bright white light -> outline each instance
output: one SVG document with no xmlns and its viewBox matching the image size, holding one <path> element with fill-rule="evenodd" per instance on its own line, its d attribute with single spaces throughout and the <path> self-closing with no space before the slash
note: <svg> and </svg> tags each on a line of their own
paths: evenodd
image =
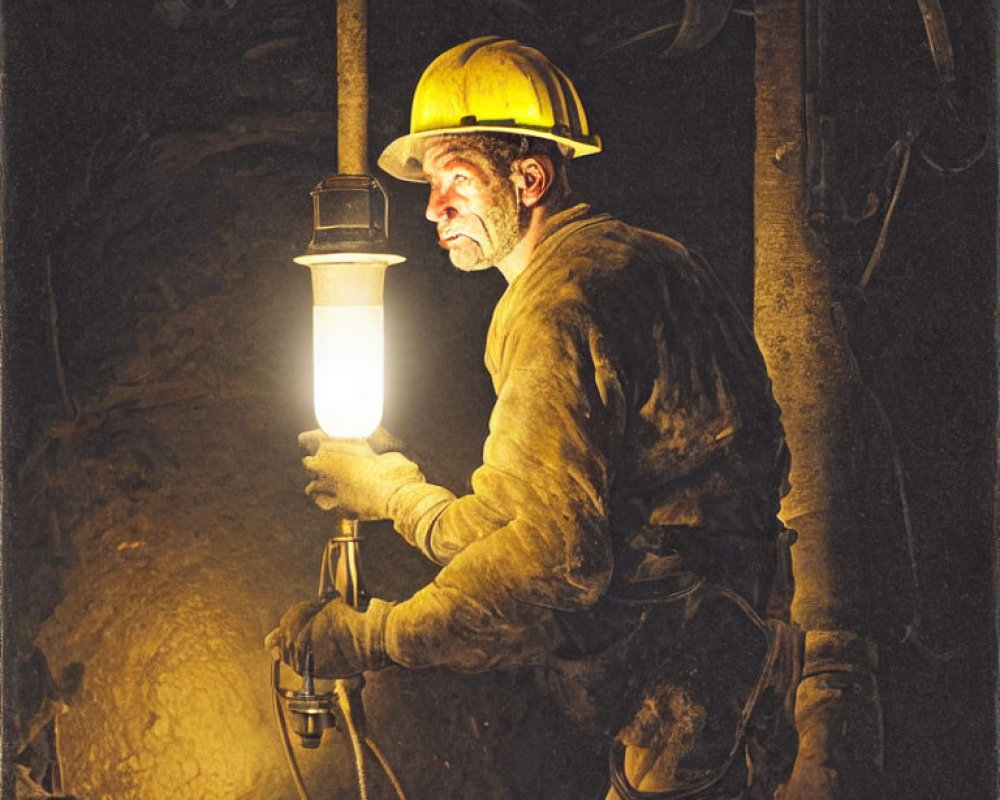
<svg viewBox="0 0 1000 800">
<path fill-rule="evenodd" d="M 313 318 L 314 332 L 314 400 L 317 422 L 327 435 L 334 438 L 363 438 L 373 433 L 380 423 L 383 411 L 384 355 L 383 307 L 379 304 L 364 305 L 315 305 Z"/>
<path fill-rule="evenodd" d="M 404 260 L 394 255 L 351 253 L 331 253 L 300 256 L 295 261 L 311 268 L 314 315 L 314 406 L 317 421 L 324 432 L 332 438 L 364 438 L 373 433 L 381 422 L 383 407 L 384 334 L 383 329 L 383 285 L 386 266 Z"/>
</svg>

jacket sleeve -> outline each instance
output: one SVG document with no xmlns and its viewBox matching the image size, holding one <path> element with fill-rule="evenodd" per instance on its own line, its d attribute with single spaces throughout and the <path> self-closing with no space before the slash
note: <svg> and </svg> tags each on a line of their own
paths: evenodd
<svg viewBox="0 0 1000 800">
<path fill-rule="evenodd" d="M 473 475 L 473 494 L 456 499 L 423 491 L 416 499 L 427 506 L 417 516 L 424 521 L 424 550 L 445 565 L 432 583 L 392 610 L 387 627 L 387 645 L 392 659 L 408 667 L 443 665 L 468 672 L 531 663 L 552 645 L 551 609 L 578 610 L 595 603 L 606 589 L 612 566 L 607 507 L 615 443 L 619 441 L 625 413 L 620 380 L 605 351 L 602 337 L 580 304 L 565 304 L 520 322 L 502 344 L 501 366 L 496 375 L 497 397 L 484 450 L 484 463 Z"/>
</svg>

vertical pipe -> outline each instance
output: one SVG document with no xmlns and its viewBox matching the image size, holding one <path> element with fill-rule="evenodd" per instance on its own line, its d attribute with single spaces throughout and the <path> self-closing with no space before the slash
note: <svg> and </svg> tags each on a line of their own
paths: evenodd
<svg viewBox="0 0 1000 800">
<path fill-rule="evenodd" d="M 824 235 L 807 223 L 811 178 L 821 137 L 808 130 L 807 119 L 816 120 L 814 73 L 818 43 L 807 38 L 820 35 L 818 0 L 759 0 L 755 3 L 756 43 L 757 132 L 754 201 L 755 243 L 755 332 L 768 365 L 792 454 L 791 491 L 782 503 L 782 520 L 800 534 L 792 553 L 796 587 L 792 607 L 792 618 L 806 630 L 805 664 L 795 700 L 799 751 L 789 783 L 777 796 L 785 800 L 848 800 L 876 796 L 881 754 L 881 712 L 874 675 L 875 652 L 863 630 L 867 609 L 861 577 L 865 566 L 864 529 L 856 505 L 854 453 L 858 445 L 857 422 L 859 388 L 846 338 L 834 253 Z"/>
<path fill-rule="evenodd" d="M 755 332 L 765 356 L 783 417 L 792 457 L 791 490 L 782 505 L 783 521 L 800 533 L 793 551 L 797 584 L 792 616 L 807 629 L 839 629 L 859 624 L 865 610 L 858 602 L 860 560 L 852 445 L 857 389 L 845 340 L 836 319 L 833 257 L 823 235 L 807 223 L 804 211 L 808 208 L 810 145 L 818 146 L 806 129 L 808 93 L 804 89 L 804 10 L 802 0 L 770 0 L 758 3 L 757 90 L 757 150 L 755 166 Z"/>
<path fill-rule="evenodd" d="M 337 0 L 337 102 L 338 124 L 338 173 L 360 175 L 368 174 L 368 107 L 369 84 L 367 54 L 367 15 L 366 0 Z"/>
</svg>

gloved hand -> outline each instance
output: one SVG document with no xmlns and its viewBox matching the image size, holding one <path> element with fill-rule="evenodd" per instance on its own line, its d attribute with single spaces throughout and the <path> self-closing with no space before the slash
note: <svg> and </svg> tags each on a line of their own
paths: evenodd
<svg viewBox="0 0 1000 800">
<path fill-rule="evenodd" d="M 312 653 L 312 675 L 319 678 L 344 678 L 357 675 L 364 671 L 381 669 L 390 663 L 385 646 L 385 625 L 393 604 L 373 598 L 366 612 L 358 612 L 338 597 L 328 601 L 320 598 L 299 603 L 291 607 L 282 618 L 279 626 L 266 637 L 265 644 L 267 650 L 277 646 L 281 652 L 282 660 L 299 673 L 303 672 L 308 654 Z"/>
<path fill-rule="evenodd" d="M 313 454 L 302 460 L 307 470 L 317 477 L 306 486 L 306 492 L 320 508 L 327 511 L 336 509 L 358 520 L 387 519 L 389 500 L 397 490 L 409 484 L 425 482 L 425 478 L 416 464 L 397 452 L 377 453 L 366 440 L 333 440 L 318 430 L 304 433 L 299 436 L 299 444 Z"/>
</svg>

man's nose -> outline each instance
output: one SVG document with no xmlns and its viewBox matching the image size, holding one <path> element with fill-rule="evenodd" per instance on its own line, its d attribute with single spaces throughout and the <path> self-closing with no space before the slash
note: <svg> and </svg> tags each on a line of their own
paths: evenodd
<svg viewBox="0 0 1000 800">
<path fill-rule="evenodd" d="M 436 189 L 431 189 L 425 211 L 425 217 L 430 221 L 436 223 L 452 217 L 455 213 L 455 210 L 446 194 Z"/>
</svg>

